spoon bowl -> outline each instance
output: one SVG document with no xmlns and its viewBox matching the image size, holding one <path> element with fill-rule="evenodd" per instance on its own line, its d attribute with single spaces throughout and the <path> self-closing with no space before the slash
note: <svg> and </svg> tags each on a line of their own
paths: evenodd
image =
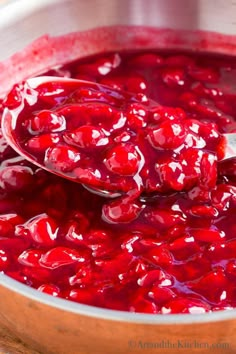
<svg viewBox="0 0 236 354">
<path fill-rule="evenodd" d="M 18 133 L 25 123 L 19 122 L 20 115 L 25 111 L 29 116 L 32 115 L 31 106 L 37 112 L 39 109 L 46 110 L 52 109 L 54 112 L 64 106 L 65 110 L 68 110 L 68 114 L 77 115 L 77 109 L 86 110 L 86 106 L 89 107 L 89 111 L 100 108 L 104 111 L 100 113 L 107 115 L 108 120 L 112 114 L 116 115 L 114 125 L 122 125 L 124 118 L 122 112 L 128 104 L 140 104 L 140 106 L 150 109 L 159 105 L 145 96 L 136 95 L 93 82 L 60 77 L 42 76 L 28 79 L 24 83 L 15 86 L 8 96 L 5 103 L 5 108 L 2 119 L 2 131 L 9 145 L 20 155 L 33 164 L 55 174 L 82 184 L 93 193 L 111 198 L 121 195 L 120 191 L 109 190 L 110 180 L 107 182 L 96 176 L 96 171 L 92 171 L 84 168 L 80 168 L 80 174 L 74 173 L 67 167 L 58 170 L 47 166 L 36 157 L 37 153 L 41 155 L 41 150 L 36 148 L 31 151 L 23 146 L 16 131 L 19 127 Z M 88 146 L 89 153 L 92 155 L 96 153 L 96 149 L 101 151 L 101 147 L 108 142 L 110 133 L 104 126 L 100 131 L 102 136 L 100 140 L 98 139 L 96 147 L 92 147 Z M 55 138 L 65 124 L 63 115 L 62 118 L 63 122 L 60 127 L 53 128 L 55 117 L 52 112 L 52 134 Z M 33 138 L 41 134 L 47 133 L 47 127 L 41 128 L 36 132 L 30 128 Z M 86 181 L 92 176 L 82 176 L 85 169 L 87 174 L 94 174 L 93 184 Z M 88 122 L 82 119 L 77 125 L 84 125 Z M 85 132 L 86 135 L 99 133 L 93 130 L 92 132 Z M 87 119 L 90 113 L 83 112 Z M 65 95 L 69 96 L 69 102 L 66 101 Z M 41 99 L 41 105 L 38 109 L 38 103 Z M 74 98 L 79 92 L 80 97 Z M 68 152 L 73 154 L 73 148 Z M 110 130 L 115 130 L 111 125 Z M 41 123 L 36 121 L 36 125 Z M 50 143 L 44 149 L 49 147 Z M 69 105 L 72 107 L 70 111 Z M 102 124 L 98 121 L 98 125 Z M 90 136 L 91 140 L 94 137 Z M 53 140 L 50 144 L 53 145 Z M 37 115 L 35 119 L 37 121 Z"/>
<path fill-rule="evenodd" d="M 107 198 L 114 198 L 124 195 L 128 195 L 134 199 L 143 192 L 147 194 L 168 189 L 182 190 L 186 187 L 185 182 L 180 186 L 169 182 L 169 175 L 163 171 L 165 164 L 171 166 L 173 160 L 184 154 L 191 148 L 200 150 L 202 145 L 188 146 L 187 142 L 194 138 L 197 142 L 198 134 L 190 124 L 183 121 L 184 112 L 170 107 L 163 107 L 143 94 L 137 94 L 124 91 L 93 82 L 61 77 L 41 76 L 29 79 L 13 88 L 4 102 L 5 107 L 2 119 L 2 131 L 9 145 L 20 155 L 35 165 L 60 176 L 81 184 L 91 192 Z M 235 134 L 227 134 L 223 135 L 215 132 L 215 141 L 206 142 L 206 151 L 211 150 L 221 159 L 235 156 Z M 204 130 L 203 139 L 207 141 L 208 135 L 212 132 L 204 124 L 200 129 Z M 193 172 L 187 169 L 184 173 L 187 177 Z M 171 174 L 173 179 L 179 180 L 178 175 Z M 191 166 L 191 153 L 190 155 L 189 164 Z M 167 175 L 164 181 L 163 174 Z"/>
<path fill-rule="evenodd" d="M 99 157 L 107 147 L 107 143 L 111 144 L 113 138 L 111 133 L 116 130 L 120 130 L 125 123 L 126 118 L 123 113 L 133 105 L 136 110 L 150 111 L 160 106 L 152 100 L 143 95 L 126 92 L 93 82 L 60 77 L 42 76 L 28 79 L 24 83 L 15 86 L 8 96 L 5 102 L 5 107 L 2 119 L 2 131 L 9 145 L 21 156 L 35 165 L 64 178 L 80 183 L 91 192 L 109 198 L 114 198 L 131 189 L 136 189 L 138 177 L 136 176 L 143 165 L 143 157 L 141 153 L 133 151 L 135 166 L 131 167 L 131 171 L 125 172 L 126 178 L 131 180 L 119 189 L 121 173 L 115 171 L 115 176 L 109 176 L 112 169 L 103 171 L 104 167 L 100 162 L 100 169 L 99 173 L 96 168 L 92 169 L 87 156 L 83 152 L 87 148 L 89 156 Z M 64 130 L 63 125 L 73 125 L 72 129 L 87 125 L 96 128 L 88 132 L 79 132 L 85 142 L 81 143 L 69 140 L 70 149 L 66 152 L 82 162 L 78 169 L 75 168 L 75 161 L 66 162 L 73 164 L 71 168 L 67 166 L 65 161 L 61 162 L 61 168 L 54 168 L 45 164 L 41 158 L 42 151 L 57 145 L 58 141 L 54 144 L 53 138 L 57 139 L 59 133 Z M 48 132 L 48 127 L 42 127 L 42 124 L 50 124 L 36 114 L 41 110 L 48 113 L 51 109 L 51 122 L 52 130 Z M 28 136 L 30 132 L 34 146 L 29 149 L 25 146 L 25 140 L 24 132 L 22 137 L 22 129 L 28 124 Z M 50 143 L 42 142 L 42 148 L 36 138 L 45 135 L 45 142 L 49 137 Z M 120 138 L 120 146 L 128 138 L 116 136 L 117 142 Z M 82 158 L 75 152 L 74 145 L 82 151 Z M 57 110 L 63 122 L 55 122 Z M 23 113 L 25 113 L 25 121 L 20 121 Z M 35 122 L 29 122 L 33 114 Z M 63 135 L 63 146 L 67 142 Z M 130 151 L 120 153 L 132 155 Z M 77 123 L 71 123 L 71 116 Z M 67 113 L 66 123 L 63 119 Z M 95 116 L 90 120 L 95 110 Z M 80 114 L 86 116 L 80 119 Z M 37 125 L 37 127 L 32 128 L 32 124 Z M 99 131 L 95 129 L 102 126 Z M 96 139 L 96 134 L 101 136 Z M 50 140 L 49 133 L 53 139 Z M 88 139 L 92 140 L 90 145 Z M 102 175 L 99 177 L 100 170 Z"/>
</svg>

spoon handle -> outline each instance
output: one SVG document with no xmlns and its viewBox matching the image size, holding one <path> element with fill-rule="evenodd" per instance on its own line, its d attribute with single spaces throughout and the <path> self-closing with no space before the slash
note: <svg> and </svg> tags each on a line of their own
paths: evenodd
<svg viewBox="0 0 236 354">
<path fill-rule="evenodd" d="M 224 159 L 230 158 L 232 157 L 236 157 L 236 133 L 230 133 L 228 134 L 224 134 L 225 140 L 225 150 Z"/>
</svg>

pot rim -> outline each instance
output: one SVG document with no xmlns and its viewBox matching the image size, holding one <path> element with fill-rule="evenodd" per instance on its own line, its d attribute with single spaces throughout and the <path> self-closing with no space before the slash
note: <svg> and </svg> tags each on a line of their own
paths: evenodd
<svg viewBox="0 0 236 354">
<path fill-rule="evenodd" d="M 176 324 L 182 324 L 205 323 L 232 320 L 236 318 L 236 309 L 223 310 L 200 314 L 155 314 L 137 313 L 126 311 L 122 311 L 103 308 L 87 305 L 56 297 L 41 292 L 17 281 L 4 274 L 0 274 L 0 286 L 4 287 L 19 294 L 24 297 L 42 304 L 48 306 L 75 314 L 90 317 L 122 322 L 149 324 L 163 325 Z"/>
</svg>

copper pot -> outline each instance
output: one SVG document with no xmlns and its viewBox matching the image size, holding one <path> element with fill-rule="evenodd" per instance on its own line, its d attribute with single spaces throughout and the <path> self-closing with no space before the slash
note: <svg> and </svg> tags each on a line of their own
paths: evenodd
<svg viewBox="0 0 236 354">
<path fill-rule="evenodd" d="M 1 84 L 0 95 L 3 96 L 15 82 L 43 71 L 48 67 L 64 63 L 69 60 L 105 51 L 140 48 L 176 48 L 207 51 L 230 54 L 236 54 L 236 1 L 230 0 L 104 0 L 43 0 L 36 2 L 22 0 L 5 2 L 0 9 L 0 28 L 1 32 L 0 45 L 0 80 Z M 150 353 L 209 353 L 213 350 L 217 353 L 236 353 L 236 310 L 196 315 L 155 315 L 131 313 L 103 309 L 71 302 L 46 295 L 17 282 L 0 273 L 0 318 L 9 328 L 33 348 L 43 353 L 67 354 L 116 353 L 122 354 L 143 352 Z M 14 54 L 24 48 L 22 53 Z"/>
</svg>

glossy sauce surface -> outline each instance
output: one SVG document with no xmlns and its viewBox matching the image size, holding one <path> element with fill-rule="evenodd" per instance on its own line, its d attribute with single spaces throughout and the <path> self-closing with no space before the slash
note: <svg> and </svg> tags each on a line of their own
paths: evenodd
<svg viewBox="0 0 236 354">
<path fill-rule="evenodd" d="M 72 100 L 67 90 L 64 102 L 56 103 L 48 93 L 52 91 L 49 84 L 42 96 L 43 101 L 21 116 L 25 127 L 16 131 L 22 135 L 22 142 L 36 158 L 41 158 L 47 163 L 51 145 L 43 145 L 43 150 L 36 139 L 46 135 L 51 140 L 53 133 L 59 137 L 53 149 L 63 146 L 63 151 L 57 152 L 55 168 L 64 169 L 69 147 L 75 153 L 83 154 L 90 149 L 96 149 L 100 138 L 108 144 L 103 153 L 106 157 L 99 163 L 110 179 L 114 175 L 119 182 L 110 189 L 116 188 L 129 176 L 131 184 L 139 166 L 140 150 L 145 161 L 141 185 L 131 202 L 123 197 L 108 202 L 105 198 L 93 195 L 78 184 L 50 174 L 16 156 L 1 137 L 1 158 L 0 185 L 1 189 L 0 212 L 0 270 L 21 282 L 45 292 L 71 300 L 102 307 L 129 311 L 153 313 L 199 313 L 234 307 L 236 302 L 235 215 L 236 207 L 235 160 L 218 162 L 220 133 L 235 131 L 235 105 L 236 59 L 152 51 L 147 53 L 112 53 L 82 60 L 51 71 L 45 74 L 90 80 L 131 92 L 140 99 L 121 108 L 110 102 L 102 103 L 93 97 L 92 102 Z M 68 128 L 65 110 L 75 106 L 77 110 L 72 118 L 72 122 L 91 105 L 98 107 L 100 123 L 105 111 L 112 109 L 116 112 L 109 120 L 103 119 L 99 132 L 94 133 L 94 121 L 87 125 L 86 114 L 78 133 L 77 127 Z M 18 94 L 22 89 L 17 86 L 3 104 L 14 110 L 22 98 Z M 146 96 L 158 101 L 162 107 L 147 109 L 142 99 Z M 118 129 L 114 129 L 114 120 L 117 114 L 126 118 Z M 145 194 L 156 192 L 154 196 L 143 199 L 140 195 L 145 185 Z M 127 144 L 132 151 L 128 151 L 135 159 L 127 159 Z M 47 99 L 47 108 L 41 104 Z M 71 169 L 67 163 L 66 174 Z M 52 119 L 52 111 L 58 119 Z M 89 165 L 94 167 L 95 158 Z M 151 174 L 146 173 L 155 166 Z"/>
</svg>

